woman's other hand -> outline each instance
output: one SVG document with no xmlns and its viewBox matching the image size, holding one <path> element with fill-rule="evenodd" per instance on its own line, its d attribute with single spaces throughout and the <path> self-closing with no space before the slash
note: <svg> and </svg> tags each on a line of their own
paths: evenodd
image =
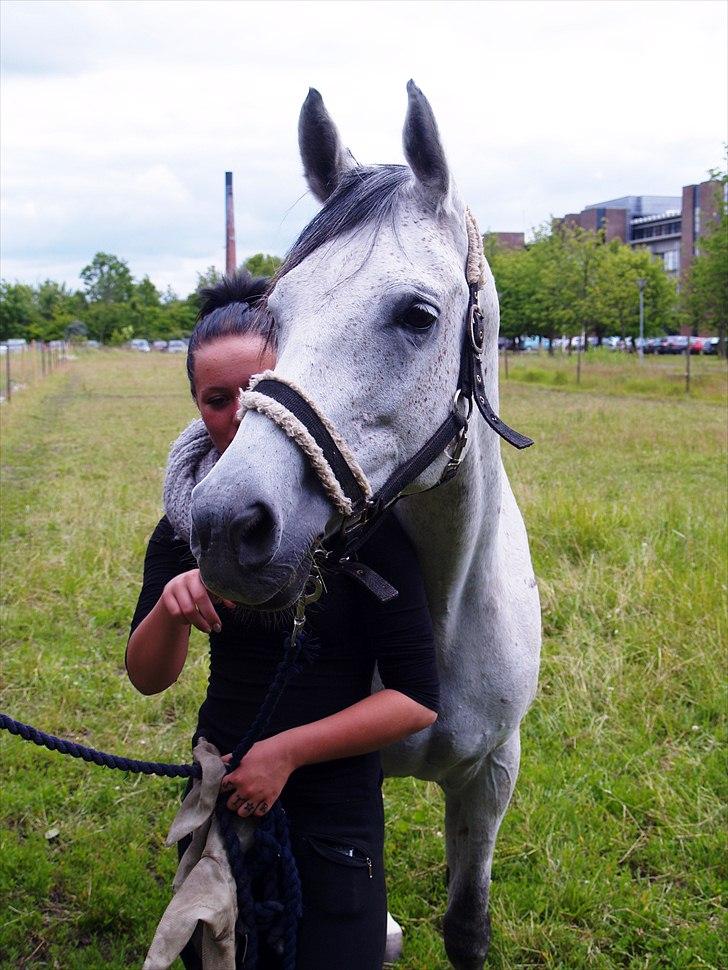
<svg viewBox="0 0 728 970">
<path fill-rule="evenodd" d="M 217 633 L 221 631 L 221 622 L 213 604 L 210 594 L 202 581 L 199 569 L 193 569 L 176 576 L 166 584 L 159 602 L 171 619 L 183 625 L 193 625 L 202 632 L 208 634 L 213 631 Z M 226 607 L 233 608 L 234 604 L 226 600 L 220 600 Z"/>
<path fill-rule="evenodd" d="M 244 757 L 237 769 L 225 776 L 221 784 L 221 792 L 231 793 L 226 806 L 241 817 L 254 816 L 263 817 L 277 800 L 291 773 L 295 766 L 290 760 L 284 746 L 274 737 L 256 743 Z M 228 754 L 221 759 L 227 764 L 232 756 Z"/>
</svg>

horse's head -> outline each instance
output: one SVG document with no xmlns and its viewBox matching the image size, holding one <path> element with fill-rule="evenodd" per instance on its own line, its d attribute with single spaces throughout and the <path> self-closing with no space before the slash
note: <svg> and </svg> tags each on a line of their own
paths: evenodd
<svg viewBox="0 0 728 970">
<path fill-rule="evenodd" d="M 465 273 L 468 245 L 464 206 L 452 181 L 431 106 L 411 81 L 403 137 L 407 166 L 359 167 L 344 146 L 318 92 L 311 90 L 300 113 L 299 140 L 307 181 L 323 207 L 296 242 L 276 278 L 267 302 L 277 324 L 279 353 L 275 373 L 297 384 L 328 418 L 351 449 L 376 492 L 392 472 L 419 449 L 451 411 L 469 294 Z M 292 603 L 298 595 L 308 571 L 308 555 L 317 537 L 332 533 L 341 521 L 301 452 L 277 425 L 261 414 L 248 411 L 235 438 L 208 477 L 193 491 L 192 542 L 205 582 L 217 592 L 249 606 L 272 610 Z M 480 300 L 486 313 L 486 339 L 496 340 L 497 303 L 490 273 Z M 444 457 L 424 472 L 413 488 L 434 485 L 445 463 Z"/>
</svg>

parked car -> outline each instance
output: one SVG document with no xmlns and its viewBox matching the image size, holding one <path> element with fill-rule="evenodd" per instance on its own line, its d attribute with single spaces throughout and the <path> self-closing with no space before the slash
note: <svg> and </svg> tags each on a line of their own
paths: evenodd
<svg viewBox="0 0 728 970">
<path fill-rule="evenodd" d="M 541 346 L 540 338 L 535 336 L 525 336 L 520 338 L 519 349 L 524 352 L 536 352 L 540 350 Z"/>
<path fill-rule="evenodd" d="M 150 348 L 149 341 L 145 339 L 141 338 L 136 338 L 131 340 L 130 344 L 130 348 L 136 351 L 145 353 L 150 352 Z"/>
<path fill-rule="evenodd" d="M 160 340 L 152 341 L 152 351 L 164 351 L 167 349 L 168 343 L 166 340 Z"/>
<path fill-rule="evenodd" d="M 11 352 L 20 352 L 27 348 L 27 340 L 24 338 L 8 338 L 6 342 L 7 350 Z"/>
<path fill-rule="evenodd" d="M 187 353 L 187 345 L 184 340 L 178 339 L 174 339 L 169 341 L 166 348 L 168 353 Z"/>
<path fill-rule="evenodd" d="M 688 337 L 681 335 L 670 335 L 662 339 L 658 349 L 658 353 L 663 354 L 679 354 L 684 353 L 688 345 Z"/>
<path fill-rule="evenodd" d="M 645 344 L 643 350 L 644 354 L 654 354 L 658 353 L 658 350 L 662 337 L 653 337 L 645 340 Z"/>
<path fill-rule="evenodd" d="M 702 353 L 705 355 L 717 355 L 718 351 L 719 339 L 718 337 L 712 337 L 708 338 L 704 338 Z"/>
<path fill-rule="evenodd" d="M 101 345 L 99 341 L 94 339 L 87 339 L 85 346 L 89 349 L 99 349 Z"/>
</svg>

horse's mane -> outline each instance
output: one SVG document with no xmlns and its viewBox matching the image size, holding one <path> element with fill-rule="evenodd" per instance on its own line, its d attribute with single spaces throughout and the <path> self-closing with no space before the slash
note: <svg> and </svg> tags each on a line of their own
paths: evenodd
<svg viewBox="0 0 728 970">
<path fill-rule="evenodd" d="M 405 184 L 411 180 L 411 171 L 407 166 L 393 165 L 357 167 L 346 172 L 335 190 L 315 217 L 304 229 L 286 256 L 285 260 L 272 281 L 272 285 L 323 245 L 346 233 L 374 223 L 378 228 L 384 219 L 393 212 L 399 192 Z"/>
</svg>

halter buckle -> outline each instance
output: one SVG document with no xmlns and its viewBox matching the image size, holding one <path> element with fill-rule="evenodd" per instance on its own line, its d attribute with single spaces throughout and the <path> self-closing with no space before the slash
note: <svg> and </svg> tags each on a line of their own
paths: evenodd
<svg viewBox="0 0 728 970">
<path fill-rule="evenodd" d="M 468 316 L 468 333 L 472 349 L 478 357 L 482 356 L 484 348 L 485 335 L 483 323 L 483 315 L 477 302 L 477 293 L 471 295 Z"/>
</svg>

